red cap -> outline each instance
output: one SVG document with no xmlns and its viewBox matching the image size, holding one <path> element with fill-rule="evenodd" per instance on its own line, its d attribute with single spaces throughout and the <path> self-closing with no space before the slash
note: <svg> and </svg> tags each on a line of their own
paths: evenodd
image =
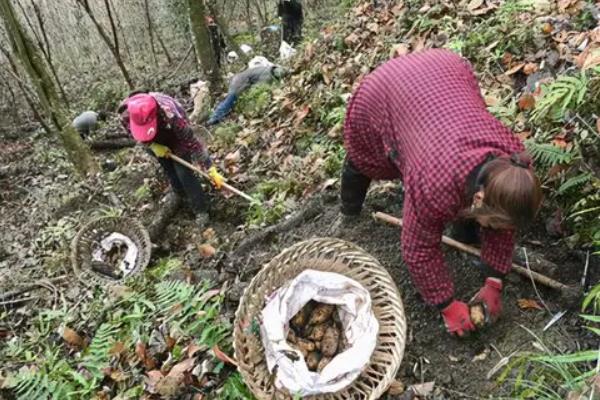
<svg viewBox="0 0 600 400">
<path fill-rule="evenodd" d="M 127 102 L 127 108 L 129 115 L 130 130 L 134 139 L 140 142 L 149 142 L 153 140 L 157 133 L 157 115 L 158 105 L 155 99 L 151 96 L 147 94 L 138 94 L 131 97 Z"/>
</svg>

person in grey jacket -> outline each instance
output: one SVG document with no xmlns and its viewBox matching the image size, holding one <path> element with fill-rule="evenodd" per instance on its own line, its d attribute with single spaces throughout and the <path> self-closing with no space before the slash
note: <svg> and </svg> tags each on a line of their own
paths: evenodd
<svg viewBox="0 0 600 400">
<path fill-rule="evenodd" d="M 78 132 L 83 140 L 90 134 L 90 133 L 96 129 L 98 122 L 106 120 L 107 116 L 106 112 L 84 111 L 73 120 L 72 125 Z"/>
<path fill-rule="evenodd" d="M 238 98 L 243 91 L 255 84 L 265 82 L 269 82 L 280 79 L 288 73 L 283 67 L 276 65 L 271 66 L 261 66 L 247 69 L 233 76 L 230 82 L 227 96 L 215 109 L 207 122 L 207 125 L 214 125 L 218 123 L 227 115 L 231 112 Z"/>
</svg>

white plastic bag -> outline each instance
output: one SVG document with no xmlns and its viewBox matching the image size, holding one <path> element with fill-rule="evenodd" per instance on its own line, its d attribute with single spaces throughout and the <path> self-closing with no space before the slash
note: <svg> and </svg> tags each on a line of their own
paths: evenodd
<svg viewBox="0 0 600 400">
<path fill-rule="evenodd" d="M 255 56 L 250 60 L 248 64 L 248 68 L 273 66 L 274 64 L 267 59 L 266 57 L 262 56 Z"/>
<path fill-rule="evenodd" d="M 272 374 L 277 365 L 275 384 L 279 389 L 285 388 L 294 395 L 305 396 L 337 392 L 349 385 L 357 378 L 368 363 L 376 345 L 379 326 L 371 307 L 371 299 L 367 290 L 357 282 L 340 274 L 311 270 L 305 270 L 293 280 L 273 293 L 268 299 L 262 313 L 261 335 L 268 368 Z M 290 345 L 286 339 L 289 328 L 289 320 L 310 300 L 337 305 L 347 343 L 346 349 L 335 357 L 320 373 L 309 371 L 301 352 Z M 298 357 L 290 357 L 290 352 L 295 353 Z"/>
<path fill-rule="evenodd" d="M 284 41 L 282 41 L 280 47 L 279 51 L 280 53 L 280 59 L 283 61 L 289 60 L 291 58 L 296 54 L 297 50 L 292 47 L 291 45 Z"/>
<path fill-rule="evenodd" d="M 113 232 L 100 242 L 100 248 L 98 248 L 93 252 L 92 257 L 94 261 L 105 262 L 106 254 L 109 251 L 115 246 L 125 245 L 127 248 L 126 254 L 119 264 L 119 268 L 123 275 L 124 276 L 128 276 L 131 272 L 134 269 L 138 254 L 138 248 L 134 242 L 129 237 L 117 232 Z"/>
</svg>

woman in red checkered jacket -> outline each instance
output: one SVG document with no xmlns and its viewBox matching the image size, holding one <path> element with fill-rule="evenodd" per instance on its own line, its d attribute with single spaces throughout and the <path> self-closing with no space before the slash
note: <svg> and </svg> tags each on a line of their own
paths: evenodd
<svg viewBox="0 0 600 400">
<path fill-rule="evenodd" d="M 430 50 L 390 60 L 364 78 L 350 101 L 345 120 L 344 135 L 347 154 L 341 184 L 342 213 L 346 222 L 360 213 L 371 179 L 402 179 L 404 189 L 403 222 L 401 249 L 413 281 L 425 301 L 439 309 L 449 332 L 460 336 L 475 329 L 470 317 L 467 304 L 455 298 L 453 280 L 444 260 L 440 245 L 443 231 L 448 224 L 462 226 L 462 231 L 481 243 L 482 258 L 487 276 L 483 286 L 471 301 L 482 302 L 492 323 L 502 311 L 502 278 L 511 269 L 515 230 L 532 221 L 540 206 L 542 199 L 540 184 L 522 144 L 504 125 L 488 112 L 470 64 L 458 55 L 446 50 Z"/>
</svg>

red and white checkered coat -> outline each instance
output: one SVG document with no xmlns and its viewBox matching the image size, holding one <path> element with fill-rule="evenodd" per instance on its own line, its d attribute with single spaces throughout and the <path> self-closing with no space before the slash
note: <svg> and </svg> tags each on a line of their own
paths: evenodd
<svg viewBox="0 0 600 400">
<path fill-rule="evenodd" d="M 394 59 L 385 63 L 364 78 L 349 104 L 344 128 L 345 146 L 349 157 L 360 172 L 374 179 L 402 179 L 404 188 L 403 225 L 401 244 L 403 256 L 416 286 L 427 303 L 440 304 L 453 297 L 454 291 L 453 280 L 443 258 L 440 243 L 444 226 L 456 219 L 459 212 L 470 205 L 471 199 L 466 198 L 467 177 L 489 154 L 500 155 L 523 151 L 523 144 L 487 110 L 470 64 L 463 58 L 447 50 L 429 50 Z M 510 270 L 515 232 L 482 229 L 482 260 L 490 266 L 503 274 Z"/>
</svg>

